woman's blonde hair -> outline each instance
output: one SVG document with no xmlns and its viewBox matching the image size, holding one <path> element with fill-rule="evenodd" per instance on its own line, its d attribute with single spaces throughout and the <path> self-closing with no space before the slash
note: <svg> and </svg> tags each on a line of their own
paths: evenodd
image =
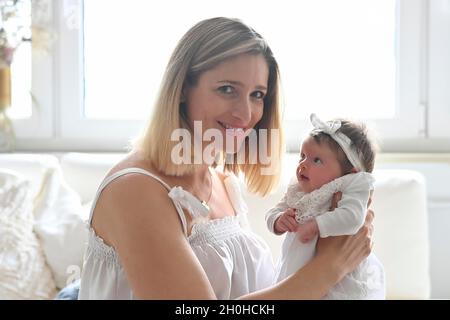
<svg viewBox="0 0 450 320">
<path fill-rule="evenodd" d="M 242 172 L 245 176 L 246 183 L 249 191 L 262 195 L 269 193 L 278 182 L 281 158 L 284 144 L 281 123 L 279 76 L 278 64 L 265 40 L 253 29 L 236 19 L 218 17 L 199 22 L 190 29 L 181 39 L 175 49 L 167 65 L 151 117 L 143 133 L 134 142 L 133 149 L 138 150 L 148 159 L 157 170 L 165 174 L 180 176 L 192 173 L 195 169 L 195 164 L 176 164 L 171 161 L 171 152 L 178 141 L 171 141 L 171 134 L 175 129 L 184 128 L 192 132 L 181 97 L 184 89 L 188 86 L 195 86 L 200 75 L 224 61 L 242 54 L 261 54 L 265 59 L 269 67 L 268 90 L 264 99 L 264 110 L 262 118 L 254 128 L 258 133 L 260 129 L 268 129 L 267 150 L 271 150 L 272 145 L 275 154 L 270 154 L 273 169 L 270 175 L 261 174 L 261 169 L 269 166 L 261 164 L 259 159 L 256 164 L 249 164 L 249 138 L 245 140 L 243 147 L 246 151 L 245 164 L 240 164 L 233 160 L 232 164 L 225 162 L 225 169 L 238 174 Z M 275 142 L 271 140 L 270 129 L 277 129 L 279 133 Z M 258 139 L 258 149 L 260 136 Z"/>
</svg>

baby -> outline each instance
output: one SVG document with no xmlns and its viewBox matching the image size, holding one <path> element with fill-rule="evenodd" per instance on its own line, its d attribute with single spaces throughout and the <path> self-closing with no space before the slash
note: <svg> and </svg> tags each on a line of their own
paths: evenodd
<svg viewBox="0 0 450 320">
<path fill-rule="evenodd" d="M 276 282 L 280 281 L 289 276 L 305 265 L 314 255 L 318 236 L 323 237 L 355 234 L 364 224 L 369 199 L 372 193 L 374 180 L 371 173 L 373 171 L 375 156 L 375 147 L 368 138 L 365 126 L 345 120 L 336 120 L 324 123 L 313 113 L 310 118 L 314 128 L 302 145 L 299 162 L 296 172 L 296 178 L 291 182 L 285 195 L 277 205 L 266 213 L 266 220 L 269 230 L 277 235 L 287 233 L 283 241 L 281 256 L 277 266 Z M 328 294 L 324 299 L 385 299 L 384 270 L 382 265 L 372 252 L 352 273 L 345 276 Z M 335 210 L 330 211 L 333 195 L 339 191 L 343 194 Z"/>
</svg>

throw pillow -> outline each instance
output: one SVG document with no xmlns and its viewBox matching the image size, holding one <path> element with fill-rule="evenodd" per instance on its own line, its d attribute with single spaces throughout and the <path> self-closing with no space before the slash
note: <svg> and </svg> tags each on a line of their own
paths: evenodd
<svg viewBox="0 0 450 320">
<path fill-rule="evenodd" d="M 0 168 L 0 299 L 52 299 L 56 293 L 55 284 L 38 239 L 33 231 L 34 219 L 32 209 L 32 199 L 30 195 L 30 184 L 16 172 Z"/>
<path fill-rule="evenodd" d="M 49 265 L 53 272 L 56 284 L 58 288 L 63 288 L 73 280 L 74 273 L 81 274 L 84 253 L 88 239 L 88 230 L 85 222 L 88 218 L 88 208 L 82 207 L 80 197 L 73 189 L 71 189 L 64 180 L 61 170 L 58 166 L 57 168 L 49 168 L 44 175 L 42 187 L 35 199 L 34 217 L 36 221 L 34 228 L 39 237 Z"/>
</svg>

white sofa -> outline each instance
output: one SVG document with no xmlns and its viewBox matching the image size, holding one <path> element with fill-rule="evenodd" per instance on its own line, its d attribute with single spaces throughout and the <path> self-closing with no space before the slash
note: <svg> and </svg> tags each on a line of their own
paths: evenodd
<svg viewBox="0 0 450 320">
<path fill-rule="evenodd" d="M 0 154 L 0 168 L 6 168 L 17 171 L 31 181 L 31 193 L 38 196 L 33 204 L 46 207 L 47 220 L 43 219 L 42 208 L 35 208 L 35 212 L 41 212 L 36 221 L 35 231 L 41 239 L 47 261 L 53 272 L 56 283 L 59 287 L 79 277 L 82 257 L 86 239 L 86 229 L 74 225 L 86 220 L 90 205 L 99 184 L 110 167 L 121 158 L 123 154 L 65 153 L 61 154 Z M 394 170 L 384 169 L 374 171 L 377 182 L 372 206 L 376 214 L 375 224 L 374 251 L 385 266 L 388 299 L 426 299 L 430 296 L 429 251 L 425 185 L 423 176 L 417 172 L 409 170 Z M 295 168 L 297 162 L 296 155 L 288 154 L 284 160 L 283 173 L 280 186 L 275 193 L 262 199 L 250 194 L 244 190 L 244 196 L 249 207 L 249 221 L 253 229 L 264 238 L 272 250 L 274 259 L 278 258 L 282 238 L 273 235 L 265 229 L 264 212 L 280 199 Z M 43 184 L 50 183 L 48 172 L 60 172 L 52 178 L 62 186 L 53 190 L 51 195 L 43 193 Z M 45 222 L 53 223 L 53 227 L 48 227 Z"/>
</svg>

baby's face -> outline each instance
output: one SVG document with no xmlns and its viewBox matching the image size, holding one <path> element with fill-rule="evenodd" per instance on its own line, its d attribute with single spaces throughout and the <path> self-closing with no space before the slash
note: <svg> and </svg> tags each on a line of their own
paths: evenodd
<svg viewBox="0 0 450 320">
<path fill-rule="evenodd" d="M 308 193 L 317 189 L 329 182 L 341 176 L 342 176 L 342 170 L 336 155 L 324 142 L 320 145 L 316 143 L 312 137 L 309 137 L 302 145 L 300 156 L 299 164 L 296 172 L 301 191 Z"/>
</svg>

